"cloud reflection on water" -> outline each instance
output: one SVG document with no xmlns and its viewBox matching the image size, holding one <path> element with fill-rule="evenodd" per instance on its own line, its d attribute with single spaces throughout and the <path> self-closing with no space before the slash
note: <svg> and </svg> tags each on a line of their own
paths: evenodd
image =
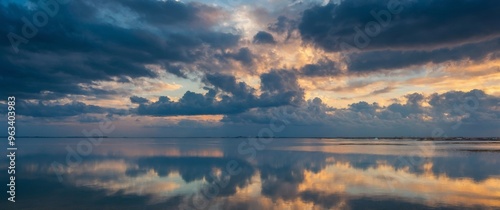
<svg viewBox="0 0 500 210">
<path fill-rule="evenodd" d="M 160 140 L 141 145 L 126 146 L 123 142 L 114 141 L 100 146 L 94 155 L 83 160 L 82 164 L 59 171 L 65 176 L 63 185 L 72 187 L 72 192 L 76 189 L 89 189 L 96 192 L 104 192 L 102 199 L 116 197 L 117 201 L 132 196 L 144 198 L 144 204 L 154 209 L 158 207 L 175 209 L 179 203 L 188 202 L 190 197 L 197 195 L 203 185 L 214 183 L 214 179 L 231 178 L 226 188 L 222 188 L 216 198 L 212 199 L 209 205 L 214 208 L 231 209 L 355 209 L 370 207 L 377 209 L 392 208 L 399 206 L 410 208 L 500 208 L 500 175 L 498 161 L 484 161 L 498 158 L 499 153 L 475 153 L 453 152 L 453 145 L 439 144 L 439 152 L 426 154 L 421 164 L 409 166 L 399 164 L 395 161 L 403 151 L 417 150 L 418 141 L 408 142 L 403 145 L 361 145 L 359 140 L 352 140 L 348 145 L 339 140 L 335 141 L 294 139 L 287 142 L 278 139 L 278 143 L 259 153 L 254 161 L 248 162 L 233 152 L 238 139 L 212 141 L 203 145 L 190 141 Z M 55 179 L 49 163 L 61 155 L 58 146 L 50 151 L 41 148 L 30 150 L 30 154 L 24 154 L 20 178 L 20 184 L 27 178 L 35 180 L 39 183 L 48 182 Z M 229 160 L 237 160 L 243 173 L 229 177 L 221 177 L 226 164 Z M 63 197 L 67 193 L 62 189 L 58 193 Z M 459 144 L 462 147 L 483 146 Z M 367 151 L 364 155 L 361 150 Z"/>
</svg>

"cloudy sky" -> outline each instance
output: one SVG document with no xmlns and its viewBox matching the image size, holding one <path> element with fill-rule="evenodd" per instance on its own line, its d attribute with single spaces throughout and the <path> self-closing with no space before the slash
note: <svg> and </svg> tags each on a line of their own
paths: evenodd
<svg viewBox="0 0 500 210">
<path fill-rule="evenodd" d="M 99 122 L 110 119 L 116 128 L 109 136 L 256 136 L 264 128 L 272 128 L 275 136 L 500 136 L 500 6 L 500 1 L 490 0 L 262 0 L 249 1 L 239 0 L 176 1 L 166 0 L 45 0 L 40 2 L 33 0 L 2 0 L 0 4 L 0 51 L 2 122 L 6 119 L 6 96 L 16 96 L 17 135 L 31 135 L 51 136 L 82 135 L 82 131 L 99 128 Z"/>
</svg>

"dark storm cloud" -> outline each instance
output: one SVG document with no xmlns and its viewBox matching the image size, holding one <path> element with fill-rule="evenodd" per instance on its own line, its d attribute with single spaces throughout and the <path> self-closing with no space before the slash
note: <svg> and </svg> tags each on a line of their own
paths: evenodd
<svg viewBox="0 0 500 210">
<path fill-rule="evenodd" d="M 364 113 L 373 115 L 377 112 L 375 111 L 381 107 L 376 103 L 370 104 L 364 101 L 360 101 L 362 102 L 354 103 L 349 105 L 349 110 L 360 113 Z"/>
<path fill-rule="evenodd" d="M 163 66 L 166 70 L 166 71 L 177 76 L 178 77 L 183 78 L 187 78 L 185 68 L 181 65 L 177 64 L 173 64 L 168 63 L 163 65 Z"/>
<path fill-rule="evenodd" d="M 282 16 L 278 17 L 276 22 L 269 25 L 268 28 L 271 31 L 275 32 L 279 34 L 283 34 L 286 33 L 287 35 L 287 41 L 291 36 L 293 31 L 297 29 L 297 25 L 298 25 L 297 21 L 286 17 L 285 16 Z"/>
<path fill-rule="evenodd" d="M 328 59 L 321 59 L 321 60 L 314 64 L 307 64 L 300 69 L 300 73 L 306 76 L 314 77 L 319 76 L 317 77 L 326 76 L 334 76 L 342 74 L 342 72 L 338 67 L 337 63 Z"/>
<path fill-rule="evenodd" d="M 131 101 L 140 105 L 133 112 L 139 115 L 162 116 L 189 115 L 203 115 L 234 114 L 241 113 L 253 108 L 257 108 L 274 107 L 288 105 L 300 105 L 304 100 L 304 91 L 298 84 L 296 75 L 292 71 L 282 70 L 273 70 L 261 75 L 261 94 L 257 95 L 255 89 L 242 82 L 238 82 L 234 76 L 221 74 L 207 74 L 203 80 L 206 85 L 205 89 L 209 92 L 202 94 L 188 91 L 177 101 L 173 101 L 169 98 L 165 96 L 160 97 L 158 101 L 154 102 L 145 101 L 138 97 L 131 97 Z"/>
<path fill-rule="evenodd" d="M 218 92 L 213 89 L 208 89 L 208 93 L 204 94 L 196 93 L 188 91 L 176 102 L 165 96 L 160 97 L 158 101 L 151 103 L 141 103 L 135 112 L 139 115 L 162 116 L 193 115 L 204 115 L 227 114 L 240 113 L 254 106 L 257 106 L 255 99 L 253 102 L 251 98 L 240 98 L 239 96 L 235 96 L 223 94 L 221 96 L 221 101 L 215 98 Z M 232 84 L 222 84 L 223 88 L 227 87 Z M 246 96 L 254 97 L 248 93 L 244 93 Z M 236 90 L 232 92 L 239 92 Z"/>
<path fill-rule="evenodd" d="M 132 0 L 115 0 L 114 2 L 121 6 L 124 6 L 132 10 L 137 12 L 143 21 L 149 22 L 155 25 L 167 25 L 167 26 L 175 24 L 190 24 L 198 26 L 203 26 L 210 23 L 202 16 L 203 12 L 212 13 L 218 13 L 217 9 L 201 4 L 192 2 L 186 4 L 179 1 L 169 0 L 165 1 L 147 0 L 142 1 Z"/>
<path fill-rule="evenodd" d="M 353 51 L 350 47 L 354 47 L 355 54 L 350 59 L 350 71 L 368 71 L 382 69 L 402 68 L 413 65 L 423 64 L 429 62 L 439 63 L 444 61 L 470 58 L 474 60 L 485 58 L 489 53 L 496 52 L 499 48 L 497 39 L 500 35 L 499 15 L 497 11 L 500 10 L 500 2 L 484 0 L 473 1 L 461 0 L 446 0 L 442 1 L 434 0 L 415 1 L 377 0 L 348 0 L 335 4 L 331 3 L 325 6 L 316 6 L 305 11 L 298 28 L 304 41 L 315 45 L 328 51 L 339 52 Z"/>
<path fill-rule="evenodd" d="M 405 118 L 410 116 L 411 115 L 415 115 L 419 114 L 424 113 L 425 109 L 425 108 L 421 106 L 424 100 L 425 99 L 423 95 L 418 93 L 415 93 L 404 96 L 407 100 L 405 104 L 395 103 L 392 104 L 387 107 L 387 110 L 391 111 L 392 113 L 396 113 L 402 117 Z"/>
<path fill-rule="evenodd" d="M 65 104 L 59 104 L 49 103 L 21 101 L 16 101 L 16 114 L 19 115 L 34 117 L 55 118 L 76 116 L 84 114 L 109 114 L 126 115 L 128 114 L 128 110 L 112 108 L 108 108 L 92 105 L 88 105 L 84 103 L 75 101 Z M 83 121 L 92 119 L 90 116 L 81 116 Z"/>
<path fill-rule="evenodd" d="M 251 66 L 254 64 L 254 60 L 256 59 L 256 55 L 254 55 L 250 49 L 246 47 L 243 47 L 237 50 L 219 53 L 214 55 L 214 57 L 218 59 L 218 61 L 219 61 L 226 64 L 230 61 L 228 60 L 233 60 L 238 61 L 246 67 Z"/>
<path fill-rule="evenodd" d="M 253 64 L 254 56 L 252 52 L 248 48 L 244 47 L 245 48 L 240 48 L 238 52 L 237 53 L 229 54 L 228 56 L 233 59 L 239 61 L 243 64 L 247 65 L 251 65 Z"/>
<path fill-rule="evenodd" d="M 207 84 L 211 84 L 212 85 L 217 89 L 219 89 L 224 92 L 230 93 L 233 97 L 234 98 L 239 98 L 248 100 L 250 102 L 255 99 L 254 92 L 255 92 L 254 88 L 250 87 L 246 83 L 242 82 L 237 82 L 235 77 L 231 75 L 215 74 L 208 74 L 205 78 Z"/>
<path fill-rule="evenodd" d="M 304 89 L 300 87 L 298 83 L 298 79 L 295 73 L 291 71 L 283 70 L 271 70 L 270 72 L 262 74 L 260 77 L 261 81 L 261 89 L 263 92 L 260 98 L 273 106 L 290 105 L 297 105 L 301 104 L 304 100 Z"/>
<path fill-rule="evenodd" d="M 132 103 L 137 104 L 141 104 L 148 103 L 149 101 L 148 99 L 141 97 L 135 96 L 134 96 L 130 97 L 131 104 Z"/>
<path fill-rule="evenodd" d="M 237 46 L 239 35 L 212 31 L 207 22 L 206 27 L 199 27 L 201 16 L 217 13 L 216 9 L 200 4 L 187 4 L 171 1 L 115 1 L 104 3 L 97 1 L 85 1 L 75 0 L 66 5 L 60 5 L 58 12 L 48 20 L 48 24 L 42 27 L 36 27 L 37 33 L 26 43 L 18 44 L 19 52 L 15 53 L 8 38 L 0 39 L 2 75 L 0 79 L 2 86 L 2 95 L 9 94 L 24 98 L 47 98 L 49 93 L 53 98 L 59 98 L 69 94 L 88 95 L 112 94 L 114 90 L 94 90 L 89 86 L 98 81 L 108 81 L 118 78 L 156 77 L 155 73 L 143 66 L 150 64 L 160 65 L 173 74 L 185 78 L 185 72 L 178 63 L 189 64 L 203 58 L 212 51 Z M 22 17 L 27 17 L 31 25 L 34 12 L 19 4 L 7 3 L 0 5 L 0 22 L 5 24 L 0 30 L 1 34 L 15 33 L 20 36 L 24 36 L 22 30 L 25 24 Z M 114 13 L 132 17 L 139 16 L 140 24 L 132 21 L 101 17 L 113 15 L 106 13 Z M 126 22 L 118 24 L 109 24 L 113 22 Z M 39 95 L 45 91 L 47 95 Z"/>
<path fill-rule="evenodd" d="M 263 31 L 259 31 L 253 38 L 253 42 L 257 44 L 274 44 L 277 42 L 274 39 L 273 35 L 267 32 Z"/>
<path fill-rule="evenodd" d="M 269 124 L 274 119 L 280 119 L 292 125 L 316 125 L 329 124 L 327 112 L 335 111 L 337 109 L 330 107 L 323 103 L 321 99 L 315 97 L 315 99 L 306 101 L 299 106 L 286 106 L 267 108 L 260 108 L 249 110 L 243 113 L 235 115 L 225 115 L 221 122 L 234 123 L 240 123 L 247 124 L 251 123 L 264 124 Z"/>
<path fill-rule="evenodd" d="M 391 13 L 388 5 L 391 0 L 347 0 L 337 4 L 329 4 L 325 6 L 317 6 L 305 11 L 300 24 L 299 29 L 304 40 L 313 42 L 326 49 L 333 51 L 341 51 L 340 42 L 345 42 L 352 45 L 356 32 L 355 27 L 365 30 L 364 26 L 371 21 L 377 21 L 377 15 L 371 15 L 385 9 L 390 14 L 391 18 L 387 25 L 374 39 L 367 48 L 371 49 L 420 48 L 428 49 L 445 45 L 449 46 L 489 39 L 500 36 L 500 27 L 497 23 L 500 17 L 497 11 L 500 9 L 500 2 L 487 0 L 470 1 L 466 0 L 431 0 L 415 1 L 395 0 L 391 2 L 399 2 L 398 6 L 392 6 L 399 11 L 395 14 Z"/>
<path fill-rule="evenodd" d="M 471 44 L 467 44 L 453 48 L 446 48 L 428 51 L 411 50 L 405 51 L 395 51 L 391 50 L 377 51 L 373 51 L 361 53 L 356 53 L 349 55 L 350 61 L 348 65 L 348 70 L 355 72 L 363 72 L 381 69 L 394 69 L 417 65 L 422 65 L 430 62 L 436 64 L 448 61 L 458 61 L 462 60 L 481 61 L 487 57 L 490 53 L 495 52 L 500 49 L 500 39 L 494 39 L 494 40 Z"/>
</svg>

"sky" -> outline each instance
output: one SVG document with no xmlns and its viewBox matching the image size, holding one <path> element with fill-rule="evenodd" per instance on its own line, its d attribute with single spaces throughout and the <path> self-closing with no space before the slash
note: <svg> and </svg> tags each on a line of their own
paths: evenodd
<svg viewBox="0 0 500 210">
<path fill-rule="evenodd" d="M 295 1 L 261 0 L 250 1 L 234 0 L 184 1 L 160 0 L 32 0 L 1 0 L 0 5 L 0 72 L 0 87 L 1 119 L 4 124 L 7 118 L 7 96 L 16 96 L 16 131 L 18 136 L 79 136 L 97 129 L 104 122 L 110 122 L 115 129 L 105 134 L 109 136 L 212 136 L 339 137 L 397 136 L 445 137 L 450 136 L 500 136 L 500 12 L 500 0 L 299 0 Z"/>
</svg>

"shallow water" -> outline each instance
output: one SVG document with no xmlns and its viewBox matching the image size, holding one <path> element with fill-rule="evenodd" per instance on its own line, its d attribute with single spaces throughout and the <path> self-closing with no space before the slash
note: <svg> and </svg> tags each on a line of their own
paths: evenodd
<svg viewBox="0 0 500 210">
<path fill-rule="evenodd" d="M 412 140 L 320 139 L 297 138 L 291 139 L 274 139 L 259 141 L 242 138 L 105 138 L 97 145 L 93 145 L 86 139 L 41 139 L 19 139 L 16 163 L 16 204 L 8 203 L 6 192 L 0 203 L 3 209 L 255 209 L 478 209 L 500 209 L 500 142 L 484 141 L 437 141 L 433 142 Z M 7 160 L 4 156 L 0 164 L 0 181 L 7 183 Z"/>
</svg>

